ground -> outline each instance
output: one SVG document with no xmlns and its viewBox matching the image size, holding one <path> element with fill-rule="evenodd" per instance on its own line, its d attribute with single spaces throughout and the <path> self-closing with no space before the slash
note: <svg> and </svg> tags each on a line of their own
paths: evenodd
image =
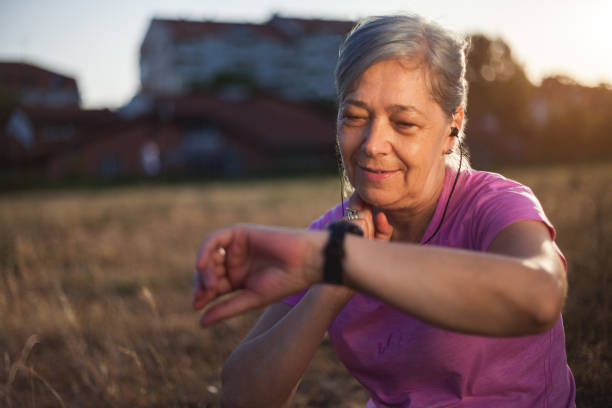
<svg viewBox="0 0 612 408">
<path fill-rule="evenodd" d="M 190 308 L 192 265 L 199 244 L 208 231 L 237 221 L 303 227 L 339 200 L 339 182 L 333 177 L 304 178 L 204 184 L 150 185 L 94 189 L 44 190 L 0 195 L 0 402 L 9 407 L 219 407 L 220 365 L 257 319 L 259 310 L 203 330 L 198 325 L 199 315 Z M 578 407 L 612 406 L 612 349 L 610 342 L 612 255 L 612 164 L 501 170 L 505 175 L 531 185 L 558 231 L 558 243 L 569 260 L 569 296 L 564 311 L 568 358 L 577 381 Z M 292 403 L 292 407 L 364 407 L 368 394 L 344 369 L 328 341 L 324 340 Z"/>
</svg>

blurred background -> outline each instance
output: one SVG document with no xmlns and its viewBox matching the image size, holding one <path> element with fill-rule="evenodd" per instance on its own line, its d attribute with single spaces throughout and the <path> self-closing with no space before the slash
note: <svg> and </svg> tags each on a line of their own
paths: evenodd
<svg viewBox="0 0 612 408">
<path fill-rule="evenodd" d="M 1 180 L 5 188 L 49 181 L 100 180 L 194 176 L 198 177 L 239 176 L 286 171 L 335 171 L 333 148 L 335 111 L 333 71 L 340 42 L 360 16 L 405 10 L 421 13 L 471 37 L 468 141 L 476 168 L 511 164 L 575 163 L 608 160 L 612 157 L 612 52 L 607 41 L 612 34 L 606 19 L 612 12 L 610 2 L 555 2 L 555 7 L 543 3 L 524 2 L 494 6 L 482 0 L 456 5 L 441 0 L 427 5 L 388 1 L 374 7 L 367 2 L 276 2 L 253 3 L 245 1 L 209 2 L 183 1 L 164 6 L 164 2 L 67 1 L 3 2 L 0 20 L 0 66 Z"/>
<path fill-rule="evenodd" d="M 258 311 L 203 331 L 197 328 L 198 316 L 189 310 L 191 263 L 201 239 L 211 230 L 235 222 L 257 222 L 303 227 L 338 201 L 340 195 L 334 146 L 335 114 L 333 71 L 340 43 L 359 17 L 413 11 L 470 37 L 467 142 L 475 168 L 500 172 L 532 186 L 558 230 L 558 242 L 569 261 L 570 293 L 565 313 L 569 362 L 576 376 L 579 407 L 612 406 L 612 346 L 609 339 L 612 255 L 612 56 L 609 0 L 518 2 L 385 1 L 172 1 L 0 1 L 0 347 L 0 401 L 10 406 L 218 406 L 220 365 L 257 317 Z M 344 370 L 326 339 L 295 397 L 294 406 L 364 406 L 368 394 Z"/>
</svg>

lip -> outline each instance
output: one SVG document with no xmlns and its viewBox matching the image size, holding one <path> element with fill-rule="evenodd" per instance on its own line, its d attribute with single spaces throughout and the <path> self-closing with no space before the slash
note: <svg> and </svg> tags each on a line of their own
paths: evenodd
<svg viewBox="0 0 612 408">
<path fill-rule="evenodd" d="M 366 179 L 373 181 L 382 181 L 387 179 L 398 173 L 399 170 L 385 170 L 360 166 L 359 167 L 360 171 Z"/>
</svg>

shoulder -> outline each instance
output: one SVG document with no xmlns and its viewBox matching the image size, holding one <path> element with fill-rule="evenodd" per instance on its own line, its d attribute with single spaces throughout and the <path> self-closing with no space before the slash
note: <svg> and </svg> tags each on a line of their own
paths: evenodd
<svg viewBox="0 0 612 408">
<path fill-rule="evenodd" d="M 499 205 L 508 208 L 514 205 L 518 205 L 517 210 L 523 211 L 528 208 L 539 211 L 542 210 L 541 204 L 531 189 L 527 186 L 500 174 L 482 171 L 470 170 L 462 174 L 461 187 L 461 204 L 468 205 L 472 211 L 478 211 Z"/>
<path fill-rule="evenodd" d="M 495 173 L 481 171 L 469 170 L 462 176 L 461 191 L 458 206 L 458 210 L 470 220 L 470 226 L 471 238 L 477 249 L 485 251 L 498 233 L 509 225 L 519 221 L 528 220 L 540 221 L 547 226 L 554 240 L 555 232 L 538 199 L 530 188 L 516 181 Z"/>
<path fill-rule="evenodd" d="M 474 170 L 466 170 L 463 174 L 464 191 L 470 194 L 477 194 L 485 197 L 489 196 L 493 197 L 498 194 L 518 194 L 535 198 L 535 196 L 530 188 L 516 181 L 497 173 Z"/>
</svg>

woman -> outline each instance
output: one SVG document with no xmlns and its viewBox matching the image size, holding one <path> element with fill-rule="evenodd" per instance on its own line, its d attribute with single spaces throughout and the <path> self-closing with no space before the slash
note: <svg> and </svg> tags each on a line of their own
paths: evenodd
<svg viewBox="0 0 612 408">
<path fill-rule="evenodd" d="M 204 241 L 196 262 L 195 309 L 200 309 L 218 297 L 236 291 L 235 295 L 220 300 L 203 315 L 204 326 L 257 307 L 271 304 L 249 334 L 231 355 L 223 368 L 223 400 L 226 406 L 283 406 L 291 397 L 326 331 L 344 365 L 372 394 L 367 407 L 569 407 L 574 406 L 574 382 L 566 362 L 561 312 L 567 289 L 565 262 L 554 241 L 554 230 L 530 189 L 499 175 L 471 170 L 460 148 L 465 120 L 466 95 L 465 64 L 466 43 L 434 24 L 410 15 L 366 19 L 350 33 L 341 49 L 336 74 L 339 107 L 337 136 L 345 173 L 354 189 L 346 210 L 342 203 L 314 222 L 308 231 L 238 225 L 213 233 Z"/>
</svg>

